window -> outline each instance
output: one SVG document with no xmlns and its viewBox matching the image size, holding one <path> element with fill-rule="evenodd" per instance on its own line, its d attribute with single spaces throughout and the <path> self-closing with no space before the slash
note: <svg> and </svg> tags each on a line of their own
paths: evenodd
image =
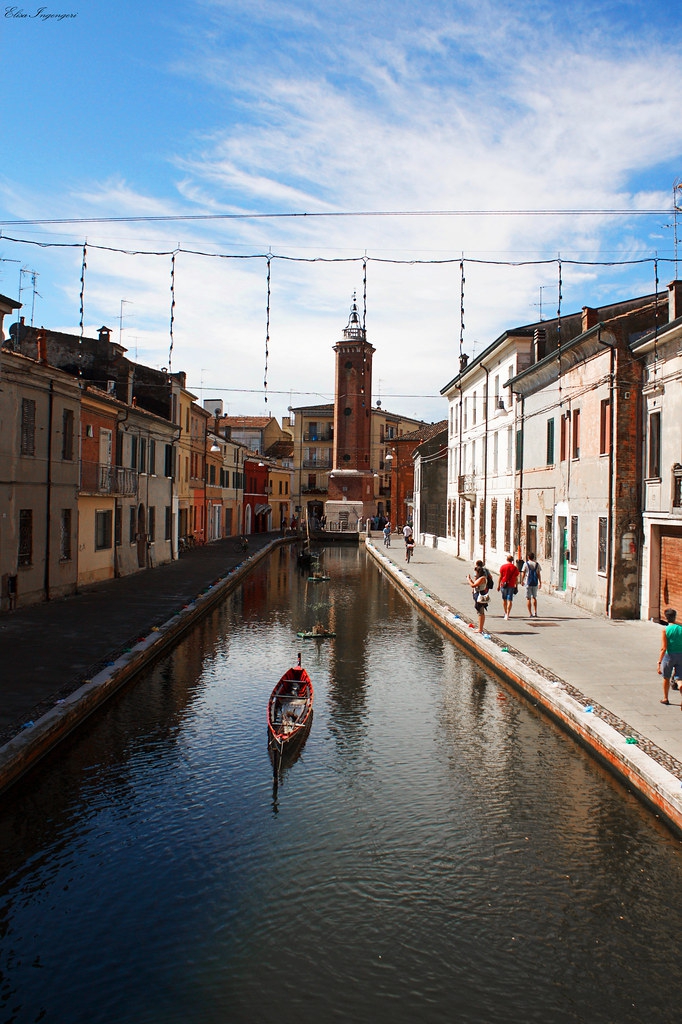
<svg viewBox="0 0 682 1024">
<path fill-rule="evenodd" d="M 135 470 L 138 468 L 138 439 L 137 435 L 133 435 L 130 439 L 131 444 L 130 451 L 130 467 Z"/>
<path fill-rule="evenodd" d="M 155 516 L 156 510 L 155 506 L 150 506 L 148 510 L 148 536 L 150 543 L 154 543 L 156 530 Z"/>
<path fill-rule="evenodd" d="M 479 543 L 482 547 L 485 543 L 486 511 L 485 502 L 482 500 L 479 501 Z"/>
<path fill-rule="evenodd" d="M 491 501 L 491 512 L 490 533 L 491 545 L 495 550 L 497 547 L 497 499 L 493 498 Z"/>
<path fill-rule="evenodd" d="M 553 517 L 550 515 L 546 515 L 545 518 L 544 559 L 551 562 L 553 551 Z"/>
<path fill-rule="evenodd" d="M 599 517 L 598 532 L 598 572 L 605 574 L 607 571 L 608 532 L 608 521 L 606 517 Z"/>
<path fill-rule="evenodd" d="M 493 474 L 497 475 L 499 471 L 499 431 L 496 431 L 493 436 Z"/>
<path fill-rule="evenodd" d="M 60 562 L 70 561 L 72 557 L 71 534 L 72 510 L 68 508 L 61 510 L 60 525 Z"/>
<path fill-rule="evenodd" d="M 33 528 L 32 509 L 23 509 L 19 511 L 19 539 L 18 562 L 18 566 L 30 566 L 32 563 L 32 554 Z"/>
<path fill-rule="evenodd" d="M 516 470 L 518 471 L 522 469 L 523 465 L 523 433 L 520 428 L 516 433 Z"/>
<path fill-rule="evenodd" d="M 611 449 L 610 410 L 610 397 L 601 401 L 600 410 L 600 455 L 605 455 L 609 454 Z"/>
<path fill-rule="evenodd" d="M 548 467 L 554 465 L 554 448 L 555 426 L 555 421 L 553 417 L 547 420 L 546 431 L 546 463 Z"/>
<path fill-rule="evenodd" d="M 130 544 L 136 543 L 137 535 L 137 515 L 136 508 L 133 504 L 129 509 L 129 540 Z"/>
<path fill-rule="evenodd" d="M 154 439 L 150 439 L 148 447 L 149 451 L 148 459 L 149 465 L 149 475 L 156 475 L 156 443 Z"/>
<path fill-rule="evenodd" d="M 572 413 L 572 459 L 577 461 L 580 457 L 580 409 L 574 409 Z"/>
<path fill-rule="evenodd" d="M 165 506 L 165 513 L 164 538 L 167 541 L 171 540 L 172 534 L 172 506 Z"/>
<path fill-rule="evenodd" d="M 472 396 L 472 425 L 475 425 L 477 421 L 477 395 L 475 391 Z"/>
<path fill-rule="evenodd" d="M 122 543 L 122 507 L 117 504 L 115 508 L 114 523 L 114 543 L 116 547 L 120 547 Z"/>
<path fill-rule="evenodd" d="M 22 399 L 21 422 L 21 455 L 27 455 L 31 456 L 35 455 L 35 431 L 36 405 L 35 401 L 28 399 Z"/>
<path fill-rule="evenodd" d="M 460 539 L 464 542 L 466 530 L 466 511 L 468 504 L 465 499 L 460 499 L 459 506 L 459 531 Z"/>
<path fill-rule="evenodd" d="M 560 420 L 560 459 L 563 463 L 567 458 L 568 448 L 568 425 L 567 414 L 562 414 Z"/>
<path fill-rule="evenodd" d="M 468 425 L 468 401 L 467 397 L 464 397 L 463 402 L 463 429 L 466 430 Z"/>
<path fill-rule="evenodd" d="M 165 444 L 164 471 L 164 476 L 169 477 L 173 477 L 174 463 L 174 449 L 172 444 Z"/>
<path fill-rule="evenodd" d="M 73 460 L 74 438 L 74 414 L 72 409 L 64 409 L 62 419 L 62 460 L 69 461 Z"/>
<path fill-rule="evenodd" d="M 145 437 L 139 437 L 139 473 L 147 473 L 147 442 Z"/>
<path fill-rule="evenodd" d="M 507 498 L 505 501 L 504 524 L 504 547 L 507 552 L 511 551 L 511 529 L 512 507 L 511 499 Z"/>
<path fill-rule="evenodd" d="M 578 562 L 578 516 L 571 516 L 570 525 L 570 544 L 569 561 L 572 566 L 577 566 Z"/>
<path fill-rule="evenodd" d="M 112 547 L 112 510 L 95 510 L 95 550 L 104 550 Z"/>
<path fill-rule="evenodd" d="M 507 472 L 510 473 L 513 471 L 513 447 L 514 431 L 513 427 L 507 427 Z"/>
<path fill-rule="evenodd" d="M 648 444 L 648 478 L 660 478 L 661 474 L 660 452 L 661 444 L 661 413 L 658 411 L 651 413 L 649 417 Z"/>
</svg>

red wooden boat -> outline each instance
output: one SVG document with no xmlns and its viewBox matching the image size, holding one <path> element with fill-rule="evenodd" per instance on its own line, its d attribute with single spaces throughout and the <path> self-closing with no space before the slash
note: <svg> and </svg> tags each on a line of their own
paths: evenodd
<svg viewBox="0 0 682 1024">
<path fill-rule="evenodd" d="M 297 665 L 287 670 L 276 685 L 271 695 L 268 706 L 268 742 L 282 754 L 286 748 L 292 748 L 307 732 L 312 720 L 314 691 L 310 677 L 301 664 L 301 656 L 299 652 Z"/>
</svg>

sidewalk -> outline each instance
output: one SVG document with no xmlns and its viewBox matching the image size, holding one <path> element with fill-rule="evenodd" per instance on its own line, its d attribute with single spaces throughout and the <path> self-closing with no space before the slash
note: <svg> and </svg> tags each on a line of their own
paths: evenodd
<svg viewBox="0 0 682 1024">
<path fill-rule="evenodd" d="M 68 598 L 23 608 L 0 617 L 0 746 L 20 734 L 26 721 L 36 721 L 60 699 L 64 698 L 151 631 L 167 621 L 228 571 L 243 563 L 245 556 L 234 537 L 187 551 L 176 561 L 139 573 L 91 586 Z M 253 555 L 280 537 L 279 533 L 250 535 L 248 554 Z"/>
<path fill-rule="evenodd" d="M 662 705 L 662 678 L 656 673 L 663 626 L 642 620 L 617 621 L 594 616 L 540 589 L 538 593 L 538 619 L 529 617 L 524 592 L 521 586 L 513 604 L 512 618 L 505 622 L 501 594 L 493 590 L 484 628 L 492 639 L 481 641 L 471 628 L 463 639 L 475 643 L 490 661 L 499 662 L 503 673 L 510 656 L 499 654 L 505 646 L 521 668 L 525 665 L 554 683 L 560 682 L 562 691 L 569 694 L 583 707 L 594 706 L 594 715 L 611 724 L 624 735 L 636 737 L 639 746 L 682 781 L 682 721 L 680 692 L 670 690 L 670 706 Z M 379 557 L 388 557 L 395 568 L 407 574 L 428 596 L 459 614 L 466 623 L 477 622 L 470 588 L 465 578 L 473 565 L 436 549 L 416 545 L 410 564 L 406 565 L 403 538 L 392 536 L 390 548 L 385 548 L 380 534 L 373 534 L 369 543 Z M 490 566 L 497 587 L 499 566 Z"/>
</svg>

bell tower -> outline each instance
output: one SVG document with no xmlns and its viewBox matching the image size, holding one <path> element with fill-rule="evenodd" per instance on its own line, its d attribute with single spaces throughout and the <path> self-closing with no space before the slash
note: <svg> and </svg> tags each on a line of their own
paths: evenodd
<svg viewBox="0 0 682 1024">
<path fill-rule="evenodd" d="M 372 373 L 372 358 L 375 350 L 367 340 L 365 328 L 360 320 L 354 293 L 349 319 L 341 340 L 334 345 L 336 357 L 335 380 L 333 468 L 329 481 L 329 498 L 331 503 L 350 502 L 362 504 L 362 518 L 374 513 L 374 478 L 370 463 Z"/>
</svg>

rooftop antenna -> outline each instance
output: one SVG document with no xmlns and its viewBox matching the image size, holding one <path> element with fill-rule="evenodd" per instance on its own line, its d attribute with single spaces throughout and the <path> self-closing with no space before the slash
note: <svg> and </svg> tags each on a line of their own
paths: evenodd
<svg viewBox="0 0 682 1024">
<path fill-rule="evenodd" d="M 123 347 L 122 346 L 123 315 L 123 308 L 124 304 L 133 304 L 131 300 L 120 299 L 120 303 L 119 326 L 119 346 Z M 136 357 L 137 359 L 137 352 Z"/>
<path fill-rule="evenodd" d="M 532 303 L 530 307 L 539 309 L 539 320 L 543 322 L 543 292 L 546 286 L 539 286 L 539 303 Z"/>
<path fill-rule="evenodd" d="M 19 274 L 19 291 L 18 300 L 21 304 L 21 295 L 25 287 L 23 281 L 25 275 L 30 277 L 31 281 L 32 294 L 31 313 L 31 319 L 30 324 L 32 328 L 34 323 L 35 299 L 37 294 L 36 285 L 37 272 L 26 267 L 21 267 Z M 20 261 L 12 261 L 16 262 Z"/>
<path fill-rule="evenodd" d="M 678 178 L 674 180 L 672 192 L 673 194 L 673 217 L 674 239 L 674 248 L 675 280 L 678 280 L 678 213 L 682 211 L 682 179 Z"/>
</svg>

